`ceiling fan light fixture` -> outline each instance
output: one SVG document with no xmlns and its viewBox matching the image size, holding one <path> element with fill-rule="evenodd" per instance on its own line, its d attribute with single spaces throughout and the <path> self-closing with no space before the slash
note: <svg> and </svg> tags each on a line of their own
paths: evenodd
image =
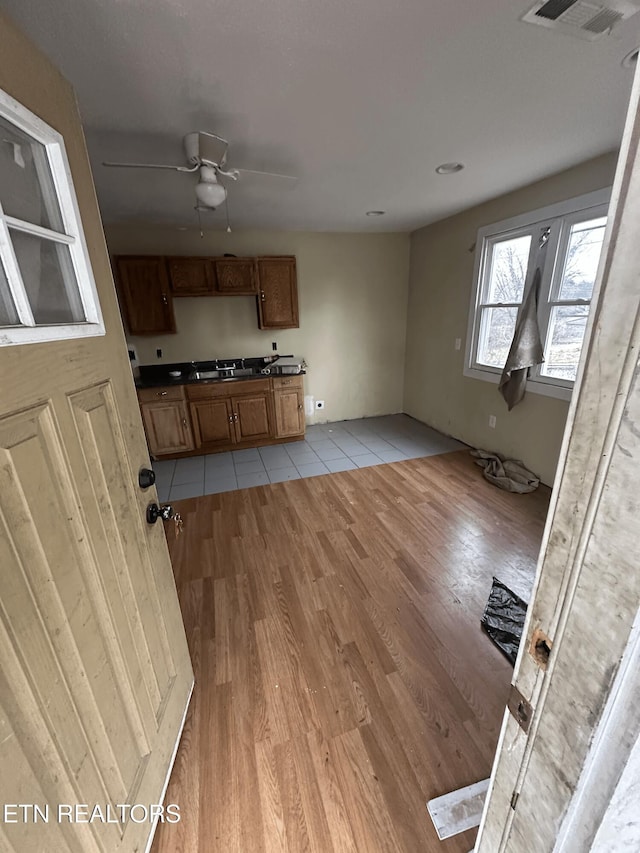
<svg viewBox="0 0 640 853">
<path fill-rule="evenodd" d="M 459 162 L 449 162 L 438 165 L 435 170 L 437 174 L 442 175 L 448 175 L 455 174 L 461 171 L 465 168 L 463 164 Z"/>
<path fill-rule="evenodd" d="M 207 208 L 215 208 L 219 206 L 225 201 L 227 193 L 225 187 L 216 182 L 202 181 L 197 184 L 195 189 L 198 205 Z"/>
</svg>

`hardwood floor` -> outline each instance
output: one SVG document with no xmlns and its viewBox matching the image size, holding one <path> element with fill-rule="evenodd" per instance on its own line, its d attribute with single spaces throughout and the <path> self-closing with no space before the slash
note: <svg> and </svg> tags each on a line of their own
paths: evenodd
<svg viewBox="0 0 640 853">
<path fill-rule="evenodd" d="M 430 798 L 486 777 L 490 771 L 512 669 L 480 629 L 479 622 L 494 574 L 521 589 L 533 571 L 548 503 L 549 489 L 522 496 L 504 493 L 487 483 L 465 451 L 181 501 L 178 505 L 186 524 L 177 541 L 169 528 L 170 547 L 197 682 L 165 802 L 180 804 L 182 822 L 158 826 L 153 853 L 381 853 L 385 851 L 467 853 L 473 844 L 475 830 L 440 843 L 424 805 Z"/>
</svg>

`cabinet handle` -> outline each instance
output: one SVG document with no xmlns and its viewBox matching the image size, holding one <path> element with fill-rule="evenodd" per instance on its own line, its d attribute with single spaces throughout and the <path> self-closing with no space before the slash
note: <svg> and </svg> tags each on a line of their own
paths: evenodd
<svg viewBox="0 0 640 853">
<path fill-rule="evenodd" d="M 261 289 L 260 292 L 260 297 L 262 302 L 266 301 L 265 300 L 265 293 L 263 289 Z"/>
<path fill-rule="evenodd" d="M 168 301 L 167 297 L 165 293 L 163 293 L 162 296 L 162 301 L 164 305 L 168 305 Z"/>
<path fill-rule="evenodd" d="M 168 392 L 166 391 L 160 391 L 162 392 L 157 392 L 157 396 L 166 396 Z"/>
<path fill-rule="evenodd" d="M 299 404 L 298 406 L 298 410 L 302 410 L 303 408 L 303 404 Z"/>
<path fill-rule="evenodd" d="M 229 423 L 233 423 L 234 419 L 234 417 L 232 413 L 228 418 Z"/>
<path fill-rule="evenodd" d="M 234 416 L 234 422 L 238 423 L 239 418 L 237 413 L 234 413 L 233 418 Z"/>
<path fill-rule="evenodd" d="M 186 418 L 183 418 L 182 421 L 184 427 L 186 428 L 187 426 L 187 422 Z"/>
</svg>

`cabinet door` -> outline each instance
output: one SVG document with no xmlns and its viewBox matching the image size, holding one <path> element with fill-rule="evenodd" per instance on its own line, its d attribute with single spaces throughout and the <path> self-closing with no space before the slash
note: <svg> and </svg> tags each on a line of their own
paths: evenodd
<svg viewBox="0 0 640 853">
<path fill-rule="evenodd" d="M 216 280 L 214 262 L 208 258 L 169 257 L 168 261 L 168 267 L 171 289 L 175 296 L 200 296 L 214 293 Z"/>
<path fill-rule="evenodd" d="M 219 293 L 234 295 L 253 294 L 257 293 L 257 285 L 254 258 L 224 258 L 215 260 L 217 283 L 216 288 Z"/>
<path fill-rule="evenodd" d="M 139 335 L 169 333 L 175 333 L 176 329 L 166 264 L 164 257 L 141 256 L 137 257 L 121 257 L 116 259 L 117 282 L 124 319 L 131 334 Z"/>
<path fill-rule="evenodd" d="M 150 453 L 155 456 L 159 456 L 192 450 L 194 446 L 185 403 L 176 401 L 161 401 L 163 402 L 145 403 L 141 404 L 141 411 L 148 442 Z"/>
<path fill-rule="evenodd" d="M 296 328 L 299 326 L 296 268 L 295 258 L 285 257 L 274 257 L 272 258 L 259 258 L 257 262 L 259 289 L 258 303 L 259 325 L 260 329 Z"/>
<path fill-rule="evenodd" d="M 235 439 L 235 434 L 231 404 L 230 398 L 212 398 L 192 401 L 190 405 L 194 439 L 196 447 L 206 449 L 213 449 L 232 444 Z"/>
<path fill-rule="evenodd" d="M 286 437 L 303 434 L 305 430 L 305 425 L 303 392 L 297 388 L 292 388 L 288 390 L 275 391 L 274 395 L 275 411 L 276 437 Z"/>
<path fill-rule="evenodd" d="M 239 443 L 272 437 L 270 413 L 269 408 L 269 397 L 265 394 L 258 394 L 254 395 L 232 398 L 236 439 Z"/>
</svg>

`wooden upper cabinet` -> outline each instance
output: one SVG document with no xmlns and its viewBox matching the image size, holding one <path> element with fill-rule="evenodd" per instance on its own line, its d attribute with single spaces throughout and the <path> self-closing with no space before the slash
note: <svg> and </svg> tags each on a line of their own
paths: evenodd
<svg viewBox="0 0 640 853">
<path fill-rule="evenodd" d="M 259 328 L 268 329 L 295 328 L 299 326 L 296 266 L 296 261 L 294 257 L 264 257 L 257 259 L 257 265 L 259 288 L 258 302 Z"/>
<path fill-rule="evenodd" d="M 168 262 L 168 269 L 172 293 L 176 296 L 198 296 L 214 294 L 216 288 L 216 274 L 215 263 L 212 259 L 204 257 L 169 257 Z"/>
<path fill-rule="evenodd" d="M 216 288 L 218 293 L 231 295 L 256 294 L 258 289 L 256 275 L 255 262 L 254 258 L 216 258 L 215 263 L 217 282 Z"/>
<path fill-rule="evenodd" d="M 130 333 L 134 335 L 150 335 L 168 333 L 175 333 L 176 329 L 166 261 L 164 257 L 143 256 L 121 256 L 116 259 L 116 275 L 119 295 L 124 319 Z"/>
</svg>

